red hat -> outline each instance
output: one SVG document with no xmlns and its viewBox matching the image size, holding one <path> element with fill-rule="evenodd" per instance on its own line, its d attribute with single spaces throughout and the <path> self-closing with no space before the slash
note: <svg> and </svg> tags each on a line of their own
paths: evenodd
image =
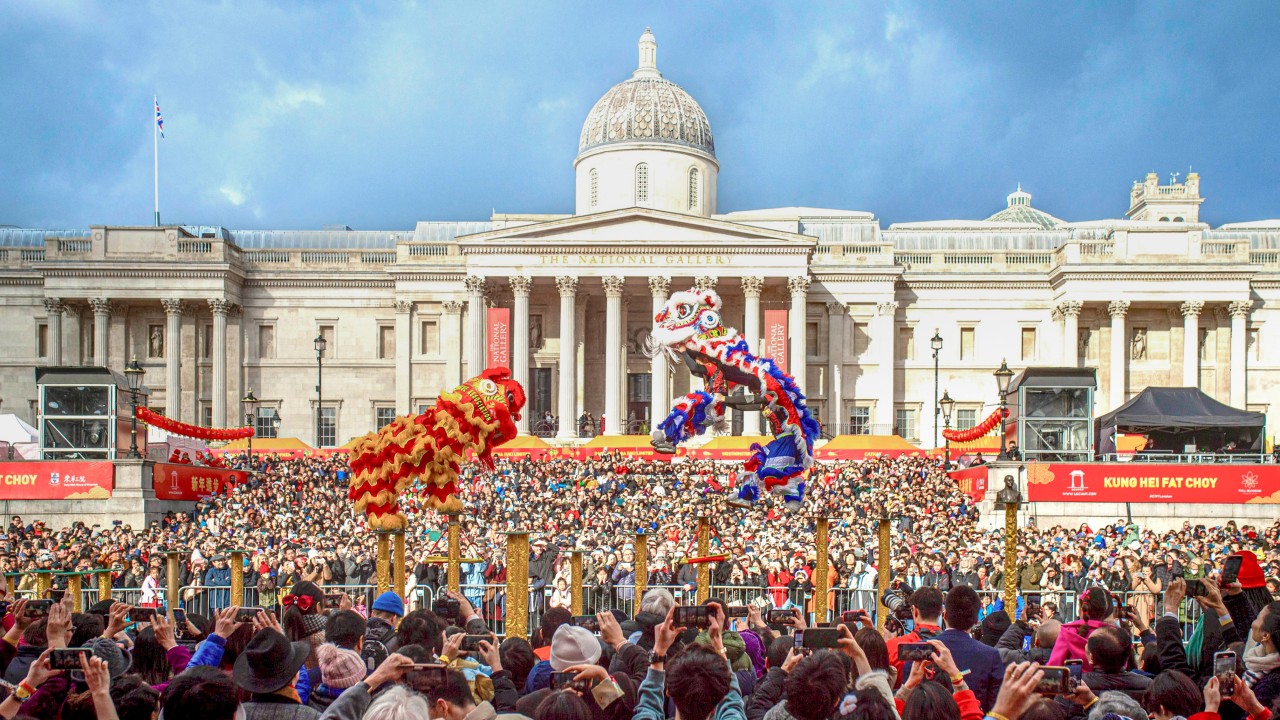
<svg viewBox="0 0 1280 720">
<path fill-rule="evenodd" d="M 1266 587 L 1265 576 L 1258 562 L 1257 557 L 1253 552 L 1242 552 L 1234 554 L 1243 558 L 1238 575 L 1238 580 L 1242 589 L 1261 588 Z"/>
</svg>

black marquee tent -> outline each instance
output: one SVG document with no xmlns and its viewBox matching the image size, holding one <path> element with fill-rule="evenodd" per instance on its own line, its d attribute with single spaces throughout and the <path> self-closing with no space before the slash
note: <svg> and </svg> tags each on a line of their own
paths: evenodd
<svg viewBox="0 0 1280 720">
<path fill-rule="evenodd" d="M 1261 452 L 1265 429 L 1265 417 L 1262 413 L 1240 410 L 1217 401 L 1196 388 L 1149 387 L 1117 409 L 1094 420 L 1099 455 L 1116 453 L 1115 438 L 1118 433 L 1146 435 L 1148 439 L 1146 451 L 1182 453 L 1190 446 L 1197 452 Z"/>
</svg>

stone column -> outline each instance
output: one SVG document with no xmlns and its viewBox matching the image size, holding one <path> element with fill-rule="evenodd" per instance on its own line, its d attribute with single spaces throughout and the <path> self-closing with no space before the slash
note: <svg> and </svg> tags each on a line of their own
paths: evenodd
<svg viewBox="0 0 1280 720">
<path fill-rule="evenodd" d="M 1198 320 L 1204 306 L 1204 301 L 1184 301 L 1180 306 L 1180 310 L 1184 318 L 1183 377 L 1183 386 L 1199 388 L 1199 333 Z"/>
<path fill-rule="evenodd" d="M 604 405 L 605 427 L 605 435 L 618 435 L 623 434 L 624 417 L 621 411 L 622 406 L 620 382 L 621 372 L 621 299 L 625 284 L 625 279 L 617 276 L 606 276 L 602 278 L 606 299 L 605 372 L 605 401 Z"/>
<path fill-rule="evenodd" d="M 878 426 L 875 433 L 892 433 L 895 422 L 895 394 L 894 390 L 896 339 L 895 315 L 899 304 L 895 301 L 877 303 L 876 315 L 873 321 L 875 327 L 872 332 L 872 341 L 879 368 L 879 380 L 877 388 L 874 424 Z"/>
<path fill-rule="evenodd" d="M 668 385 L 669 374 L 666 355 L 660 353 L 651 360 L 651 405 L 649 426 L 652 430 L 665 418 L 670 409 L 670 391 Z M 667 300 L 671 278 L 663 276 L 648 277 L 652 298 L 652 306 L 654 315 L 661 312 Z"/>
<path fill-rule="evenodd" d="M 845 348 L 845 326 L 844 322 L 845 310 L 843 303 L 829 301 L 826 305 L 828 313 L 828 347 L 827 408 L 822 419 L 824 427 L 829 426 L 834 430 L 839 430 L 839 425 L 843 424 L 844 413 L 842 408 L 843 402 L 842 376 Z"/>
<path fill-rule="evenodd" d="M 1079 339 L 1078 320 L 1084 304 L 1079 301 L 1065 301 L 1058 306 L 1063 318 L 1062 344 L 1061 363 L 1067 367 L 1077 367 L 1079 363 L 1078 351 L 1079 347 Z"/>
<path fill-rule="evenodd" d="M 212 387 L 212 426 L 221 427 L 226 425 L 227 377 L 227 317 L 232 304 L 226 300 L 210 299 L 209 303 L 213 316 Z"/>
<path fill-rule="evenodd" d="M 532 392 L 529 386 L 530 375 L 529 371 L 530 361 L 529 301 L 532 279 L 526 276 L 511 276 L 509 280 L 513 295 L 512 344 L 512 377 L 524 388 L 527 395 L 531 396 Z M 522 434 L 528 434 L 530 409 L 526 408 L 517 424 L 518 431 Z"/>
<path fill-rule="evenodd" d="M 105 368 L 108 364 L 108 355 L 109 329 L 112 307 L 110 300 L 103 298 L 89 298 L 88 300 L 94 315 L 94 334 L 93 365 Z"/>
<path fill-rule="evenodd" d="M 59 298 L 44 298 L 43 303 L 47 313 L 49 341 L 48 354 L 48 360 L 50 365 L 55 367 L 63 365 L 62 341 L 63 329 L 63 316 L 65 308 Z"/>
<path fill-rule="evenodd" d="M 463 302 L 455 300 L 449 300 L 442 303 L 443 312 L 440 331 L 441 347 L 445 354 L 445 375 L 442 390 L 447 391 L 462 384 L 462 349 L 456 339 L 460 338 L 462 329 L 461 318 Z"/>
<path fill-rule="evenodd" d="M 466 359 L 467 365 L 467 377 L 476 377 L 485 367 L 486 334 L 485 291 L 486 284 L 484 276 L 468 276 L 463 280 L 467 295 L 467 308 L 469 323 Z"/>
<path fill-rule="evenodd" d="M 181 326 L 183 307 L 181 299 L 165 299 L 161 301 L 166 315 L 166 328 L 164 342 L 164 349 L 166 364 L 165 395 L 165 412 L 169 418 L 179 418 L 181 405 Z"/>
<path fill-rule="evenodd" d="M 743 328 L 742 335 L 746 340 L 753 354 L 762 355 L 760 299 L 764 283 L 764 278 L 756 276 L 746 276 L 740 279 L 745 299 Z M 761 414 L 757 411 L 744 412 L 743 433 L 753 435 L 761 433 Z"/>
<path fill-rule="evenodd" d="M 1240 409 L 1245 409 L 1247 401 L 1247 364 L 1246 360 L 1247 344 L 1247 320 L 1252 307 L 1251 300 L 1232 301 L 1227 307 L 1231 318 L 1230 394 L 1230 405 Z"/>
<path fill-rule="evenodd" d="M 1126 370 L 1128 355 L 1128 345 L 1126 333 L 1126 316 L 1131 302 L 1127 300 L 1117 300 L 1109 303 L 1107 307 L 1111 318 L 1111 343 L 1109 376 L 1110 410 L 1120 407 L 1125 401 L 1126 395 Z"/>
<path fill-rule="evenodd" d="M 557 276 L 555 282 L 560 295 L 559 364 L 558 370 L 559 380 L 557 411 L 559 422 L 557 437 L 564 439 L 577 437 L 577 425 L 576 402 L 577 395 L 576 340 L 575 324 L 576 316 L 576 292 L 578 284 L 578 278 L 574 276 Z"/>
<path fill-rule="evenodd" d="M 788 371 L 795 379 L 802 391 L 806 390 L 807 378 L 806 352 L 807 348 L 807 295 L 811 282 L 809 276 L 794 276 L 788 279 L 788 287 L 791 297 L 791 304 L 789 316 L 790 348 L 788 361 L 789 365 Z"/>
<path fill-rule="evenodd" d="M 411 300 L 398 299 L 394 301 L 395 314 L 395 410 L 397 417 L 411 413 L 411 395 L 412 391 L 411 372 L 412 344 L 412 312 L 414 304 Z"/>
</svg>

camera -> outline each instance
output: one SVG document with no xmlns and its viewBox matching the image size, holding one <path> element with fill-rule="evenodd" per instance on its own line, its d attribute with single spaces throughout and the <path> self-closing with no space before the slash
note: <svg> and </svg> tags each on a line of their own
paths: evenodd
<svg viewBox="0 0 1280 720">
<path fill-rule="evenodd" d="M 1036 692 L 1041 695 L 1070 695 L 1074 689 L 1071 685 L 1071 676 L 1069 668 L 1061 666 L 1057 667 L 1047 666 L 1040 669 L 1044 674 L 1036 688 Z"/>
<path fill-rule="evenodd" d="M 554 690 L 573 690 L 583 693 L 591 692 L 592 684 L 589 679 L 575 680 L 576 672 L 553 672 L 551 680 L 551 688 Z"/>
<path fill-rule="evenodd" d="M 911 607 L 908 601 L 900 595 L 890 590 L 886 590 L 881 599 L 881 603 L 892 613 L 892 615 L 900 620 L 911 620 L 913 616 Z"/>
<path fill-rule="evenodd" d="M 447 620 L 452 620 L 456 619 L 460 613 L 460 602 L 456 599 L 448 597 L 436 598 L 432 605 L 432 612 L 441 618 Z"/>
<path fill-rule="evenodd" d="M 92 648 L 86 647 L 77 647 L 75 648 L 61 648 L 52 650 L 50 654 L 49 663 L 50 669 L 55 670 L 82 670 L 82 665 L 80 660 L 81 656 L 92 655 Z"/>
<path fill-rule="evenodd" d="M 578 627 L 581 627 L 593 633 L 600 633 L 597 616 L 593 615 L 584 615 L 573 617 L 573 624 Z"/>
</svg>

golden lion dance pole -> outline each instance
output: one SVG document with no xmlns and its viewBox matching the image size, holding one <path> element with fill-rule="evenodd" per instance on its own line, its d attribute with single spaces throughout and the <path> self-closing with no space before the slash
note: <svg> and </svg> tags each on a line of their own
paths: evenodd
<svg viewBox="0 0 1280 720">
<path fill-rule="evenodd" d="M 454 513 L 448 513 L 447 537 L 448 541 L 448 550 L 447 585 L 449 590 L 460 592 L 460 566 L 461 562 L 460 529 L 458 514 Z"/>
<path fill-rule="evenodd" d="M 815 595 L 813 605 L 815 622 L 826 622 L 828 618 L 829 569 L 829 519 L 821 516 L 816 518 L 815 542 L 816 548 L 816 559 L 814 573 L 812 580 Z"/>
<path fill-rule="evenodd" d="M 697 569 L 697 604 L 703 604 L 710 598 L 711 567 L 710 563 L 704 561 L 699 563 Z M 697 522 L 697 550 L 699 558 L 706 558 L 710 553 L 710 519 L 705 515 L 699 515 Z"/>
<path fill-rule="evenodd" d="M 403 596 L 405 592 L 408 561 L 406 554 L 406 536 L 403 530 L 392 531 L 394 551 L 394 560 L 392 566 L 392 581 L 394 585 L 394 591 L 399 595 Z M 407 602 L 408 598 L 403 598 Z"/>
<path fill-rule="evenodd" d="M 529 616 L 529 534 L 526 530 L 506 532 L 506 562 L 507 570 L 505 632 L 506 637 L 526 638 L 528 634 Z"/>
<path fill-rule="evenodd" d="M 647 592 L 649 571 L 648 564 L 648 536 L 643 530 L 636 533 L 634 546 L 635 592 L 634 611 L 638 612 L 643 595 Z"/>
<path fill-rule="evenodd" d="M 390 539 L 388 533 L 380 531 L 375 533 L 376 543 L 376 594 L 380 595 L 390 590 L 391 580 L 390 573 L 391 569 L 390 546 Z"/>
<path fill-rule="evenodd" d="M 878 609 L 877 616 L 877 626 L 882 629 L 888 616 L 890 610 L 881 602 L 885 592 L 889 589 L 890 579 L 890 520 L 887 510 L 882 508 L 882 512 L 878 526 L 878 552 L 877 563 L 878 567 L 877 600 Z"/>
<path fill-rule="evenodd" d="M 37 598 L 41 599 L 45 599 L 49 597 L 49 592 L 51 588 L 52 571 L 46 570 L 36 570 L 36 584 Z"/>
<path fill-rule="evenodd" d="M 571 611 L 574 616 L 583 615 L 583 550 L 573 550 L 570 555 L 571 567 Z"/>
<path fill-rule="evenodd" d="M 103 601 L 112 599 L 112 581 L 111 570 L 107 568 L 101 568 L 96 571 L 98 590 L 98 595 L 99 601 Z M 173 577 L 176 579 L 176 572 Z"/>
<path fill-rule="evenodd" d="M 231 564 L 230 597 L 231 604 L 237 606 L 244 606 L 250 604 L 245 602 L 244 575 L 244 560 L 245 550 L 233 550 L 229 552 Z"/>
<path fill-rule="evenodd" d="M 166 551 L 166 560 L 167 602 L 170 608 L 179 607 L 181 603 L 180 592 L 180 560 L 182 551 Z M 100 574 L 100 601 L 110 597 L 110 585 L 108 573 L 105 595 L 102 595 L 102 577 Z"/>
<path fill-rule="evenodd" d="M 82 577 L 82 573 L 73 571 L 67 574 L 68 585 L 67 592 L 72 595 L 73 601 L 73 612 L 78 613 L 83 612 Z"/>
</svg>

